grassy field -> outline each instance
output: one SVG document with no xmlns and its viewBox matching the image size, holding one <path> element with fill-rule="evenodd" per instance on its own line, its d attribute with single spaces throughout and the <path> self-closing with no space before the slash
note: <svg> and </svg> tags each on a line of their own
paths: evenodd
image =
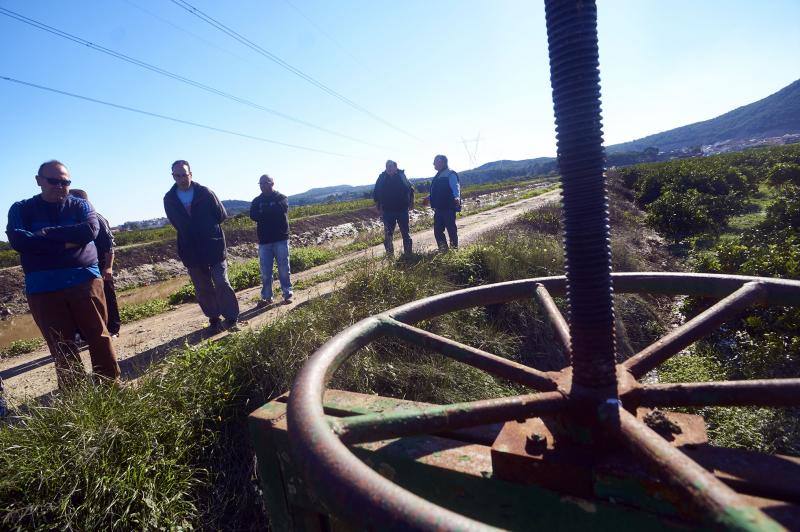
<svg viewBox="0 0 800 532">
<path fill-rule="evenodd" d="M 310 354 L 335 333 L 362 318 L 412 300 L 461 287 L 518 278 L 562 273 L 563 261 L 556 206 L 525 215 L 518 224 L 454 253 L 422 255 L 399 261 L 366 261 L 354 266 L 347 283 L 328 297 L 312 300 L 258 331 L 234 334 L 222 343 L 180 349 L 139 380 L 138 386 L 117 390 L 89 386 L 57 397 L 47 407 L 32 405 L 9 425 L 0 428 L 0 527 L 16 529 L 132 529 L 153 528 L 254 529 L 267 527 L 258 492 L 252 482 L 252 455 L 245 417 L 256 406 L 288 389 L 296 372 Z M 332 387 L 442 404 L 519 393 L 519 387 L 429 352 L 394 341 L 382 341 L 362 350 L 335 375 Z M 529 300 L 499 307 L 465 310 L 425 322 L 426 329 L 542 369 L 560 369 L 566 362 L 537 308 Z M 623 344 L 634 350 L 652 341 L 659 329 L 652 304 L 640 297 L 619 297 L 619 323 L 626 322 Z M 623 269 L 631 265 L 625 261 L 614 266 Z"/>
</svg>

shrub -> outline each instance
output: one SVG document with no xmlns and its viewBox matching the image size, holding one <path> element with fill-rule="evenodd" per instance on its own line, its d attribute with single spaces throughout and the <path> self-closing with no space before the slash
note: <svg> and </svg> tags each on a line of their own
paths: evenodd
<svg viewBox="0 0 800 532">
<path fill-rule="evenodd" d="M 129 323 L 165 312 L 171 308 L 170 302 L 165 299 L 156 299 L 143 303 L 123 306 L 119 309 L 120 317 L 122 323 Z"/>
<path fill-rule="evenodd" d="M 17 266 L 20 264 L 19 254 L 15 250 L 11 249 L 4 249 L 0 251 L 0 268 L 10 267 Z"/>
<path fill-rule="evenodd" d="M 21 339 L 12 341 L 8 346 L 0 350 L 0 358 L 6 358 L 29 353 L 41 348 L 45 343 L 42 338 L 32 338 L 30 339 Z"/>
<path fill-rule="evenodd" d="M 334 251 L 327 248 L 317 247 L 300 247 L 290 249 L 290 269 L 294 272 L 300 272 L 325 263 L 330 261 L 337 255 Z"/>
<path fill-rule="evenodd" d="M 790 163 L 778 163 L 771 167 L 767 174 L 767 179 L 774 185 L 781 185 L 786 183 L 790 183 L 796 185 L 800 185 L 800 164 Z"/>
<path fill-rule="evenodd" d="M 647 208 L 646 222 L 666 237 L 676 242 L 680 241 L 689 236 L 704 232 L 717 230 L 718 226 L 711 217 L 707 207 L 703 203 L 702 195 L 694 189 L 690 189 L 681 194 L 671 190 L 666 191 Z"/>
</svg>

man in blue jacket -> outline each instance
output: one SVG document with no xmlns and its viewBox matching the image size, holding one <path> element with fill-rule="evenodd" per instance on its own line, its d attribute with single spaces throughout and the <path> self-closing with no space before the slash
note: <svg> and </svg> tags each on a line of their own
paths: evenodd
<svg viewBox="0 0 800 532">
<path fill-rule="evenodd" d="M 202 311 L 209 319 L 211 332 L 218 332 L 222 326 L 220 315 L 224 317 L 224 325 L 229 328 L 235 326 L 239 313 L 239 305 L 227 275 L 226 248 L 225 236 L 220 224 L 228 217 L 225 208 L 210 189 L 193 181 L 189 163 L 183 159 L 172 163 L 172 175 L 175 183 L 164 197 L 164 206 L 167 218 L 177 231 L 177 245 L 179 257 L 187 269 L 195 289 L 196 297 Z"/>
<path fill-rule="evenodd" d="M 68 170 L 61 162 L 53 160 L 42 164 L 35 179 L 42 192 L 34 197 L 14 203 L 9 211 L 7 231 L 10 245 L 19 252 L 25 279 L 25 289 L 30 310 L 35 321 L 46 341 L 55 363 L 59 387 L 63 388 L 78 382 L 85 374 L 74 338 L 75 331 L 80 330 L 89 347 L 94 374 L 108 381 L 117 382 L 120 372 L 110 335 L 106 326 L 107 311 L 95 242 L 99 228 L 96 213 L 87 201 L 69 195 L 70 176 Z"/>
<path fill-rule="evenodd" d="M 431 183 L 429 201 L 434 211 L 434 235 L 439 249 L 444 252 L 449 248 L 445 234 L 446 230 L 450 240 L 450 248 L 458 248 L 458 238 L 456 222 L 456 213 L 461 210 L 460 185 L 458 174 L 448 168 L 448 161 L 445 155 L 436 155 L 433 164 L 437 172 Z"/>
<path fill-rule="evenodd" d="M 290 304 L 293 294 L 290 279 L 288 205 L 288 200 L 286 196 L 274 190 L 274 181 L 269 175 L 265 174 L 259 178 L 259 185 L 262 193 L 251 202 L 250 217 L 257 222 L 257 232 L 259 243 L 258 251 L 262 284 L 261 299 L 258 304 L 260 308 L 272 303 L 273 293 L 273 262 L 277 263 L 278 275 L 283 297 L 284 304 Z"/>
</svg>

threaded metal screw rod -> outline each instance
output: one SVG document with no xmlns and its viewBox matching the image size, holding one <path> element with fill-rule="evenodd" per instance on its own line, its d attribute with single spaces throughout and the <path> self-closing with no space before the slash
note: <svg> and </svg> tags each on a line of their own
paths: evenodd
<svg viewBox="0 0 800 532">
<path fill-rule="evenodd" d="M 558 151 L 558 161 L 562 179 L 567 288 L 573 372 L 573 386 L 595 391 L 599 398 L 617 397 L 613 296 L 607 195 L 605 181 L 600 108 L 599 61 L 596 24 L 597 10 L 594 1 L 570 0 L 547 0 L 545 4 Z"/>
</svg>

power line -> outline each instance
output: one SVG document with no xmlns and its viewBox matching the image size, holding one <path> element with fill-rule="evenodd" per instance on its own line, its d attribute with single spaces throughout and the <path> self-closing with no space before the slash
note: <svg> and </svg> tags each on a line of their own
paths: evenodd
<svg viewBox="0 0 800 532">
<path fill-rule="evenodd" d="M 357 158 L 352 156 L 340 153 L 299 145 L 284 142 L 225 129 L 147 111 L 142 110 L 127 106 L 76 94 L 0 75 L 0 79 L 14 83 L 87 101 L 123 110 L 187 125 L 214 131 L 258 141 L 306 151 L 347 158 Z"/>
<path fill-rule="evenodd" d="M 379 116 L 343 95 L 272 53 L 225 25 L 183 0 L 170 0 L 176 5 L 244 45 L 326 93 L 390 128 L 395 130 L 420 142 L 424 142 L 420 138 Z"/>
<path fill-rule="evenodd" d="M 332 42 L 334 44 L 357 65 L 372 75 L 376 76 L 375 72 L 360 60 L 322 27 L 318 24 L 293 3 L 289 0 L 284 0 L 284 2 L 294 10 L 322 35 Z"/>
<path fill-rule="evenodd" d="M 385 149 L 384 147 L 341 133 L 317 125 L 223 91 L 174 73 L 154 65 L 147 63 L 113 50 L 94 43 L 4 8 L 0 7 L 0 14 L 49 33 L 76 43 L 147 70 L 230 100 L 271 114 L 295 123 L 342 138 L 376 148 Z"/>
<path fill-rule="evenodd" d="M 245 59 L 231 51 L 225 48 L 221 47 L 210 41 L 192 32 L 185 29 L 134 2 L 131 0 L 122 0 L 131 6 L 172 27 L 177 30 L 182 32 L 209 46 L 234 57 L 242 61 L 245 61 Z"/>
</svg>

